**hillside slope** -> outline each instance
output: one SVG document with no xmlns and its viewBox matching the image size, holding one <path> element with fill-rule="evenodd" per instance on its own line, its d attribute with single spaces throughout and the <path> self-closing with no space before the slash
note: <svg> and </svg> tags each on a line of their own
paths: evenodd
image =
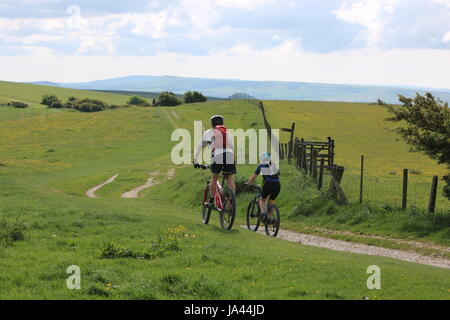
<svg viewBox="0 0 450 320">
<path fill-rule="evenodd" d="M 85 98 L 89 97 L 90 98 L 102 100 L 110 104 L 125 104 L 129 97 L 117 94 L 87 91 L 70 89 L 44 85 L 30 84 L 25 84 L 21 83 L 0 81 L 0 102 L 5 101 L 21 101 L 39 105 L 44 94 L 53 94 L 64 101 L 70 97 Z"/>
<path fill-rule="evenodd" d="M 210 227 L 201 224 L 197 195 L 201 192 L 208 175 L 190 168 L 174 166 L 170 160 L 171 149 L 177 142 L 169 141 L 174 128 L 192 129 L 194 120 L 202 120 L 206 125 L 211 114 L 222 113 L 230 128 L 263 127 L 258 109 L 244 101 L 221 101 L 171 108 L 126 108 L 87 114 L 65 110 L 51 110 L 41 107 L 22 109 L 0 106 L 0 239 L 14 230 L 14 241 L 0 244 L 0 277 L 2 281 L 0 299 L 272 299 L 449 299 L 450 271 L 383 258 L 330 251 L 264 237 L 238 227 L 243 222 L 242 215 L 246 199 L 240 199 L 237 227 L 229 232 L 219 229 L 217 215 L 212 218 Z M 143 184 L 153 172 L 159 172 L 160 184 L 143 192 L 138 199 L 121 199 L 121 194 Z M 371 265 L 378 265 L 382 271 L 383 290 L 376 292 L 366 289 L 367 269 Z M 67 266 L 78 265 L 82 272 L 82 290 L 67 290 Z M 87 190 L 116 174 L 118 179 L 96 192 L 98 199 L 90 199 L 84 194 Z M 152 259 L 136 259 L 149 250 L 162 250 Z M 254 165 L 239 167 L 239 175 L 249 175 L 254 169 Z M 174 179 L 164 180 L 167 169 L 175 169 Z M 290 202 L 286 201 L 283 218 L 287 217 Z M 264 281 L 260 274 L 270 274 L 270 281 Z M 17 90 L 16 97 L 26 101 L 29 91 L 22 98 Z"/>
</svg>

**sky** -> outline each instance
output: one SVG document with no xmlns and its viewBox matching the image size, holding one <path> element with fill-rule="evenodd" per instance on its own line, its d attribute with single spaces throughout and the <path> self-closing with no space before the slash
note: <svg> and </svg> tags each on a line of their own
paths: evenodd
<svg viewBox="0 0 450 320">
<path fill-rule="evenodd" d="M 39 81 L 74 82 L 95 80 L 130 75 L 170 75 L 251 80 L 268 80 L 358 84 L 419 86 L 434 88 L 450 88 L 450 0 L 203 0 L 134 0 L 122 1 L 92 0 L 0 0 L 0 79 L 12 81 Z"/>
</svg>

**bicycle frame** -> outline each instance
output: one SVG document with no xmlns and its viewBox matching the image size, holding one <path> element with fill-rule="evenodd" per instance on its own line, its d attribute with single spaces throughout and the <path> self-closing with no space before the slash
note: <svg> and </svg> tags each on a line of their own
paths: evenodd
<svg viewBox="0 0 450 320">
<path fill-rule="evenodd" d="M 219 210 L 217 211 L 222 211 L 224 208 L 222 199 L 222 195 L 223 189 L 222 185 L 224 185 L 225 181 L 225 175 L 223 175 L 222 180 L 222 184 L 220 184 L 217 180 L 217 185 L 216 192 L 214 195 L 214 199 L 216 207 Z M 208 201 L 208 195 L 211 193 L 209 192 L 205 192 L 204 197 L 204 203 Z M 207 181 L 207 187 L 209 191 L 210 189 L 210 185 L 211 181 Z"/>
</svg>

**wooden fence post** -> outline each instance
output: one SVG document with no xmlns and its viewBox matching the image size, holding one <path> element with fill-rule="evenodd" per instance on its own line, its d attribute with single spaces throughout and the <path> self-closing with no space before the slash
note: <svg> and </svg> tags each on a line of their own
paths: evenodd
<svg viewBox="0 0 450 320">
<path fill-rule="evenodd" d="M 334 165 L 332 170 L 332 174 L 329 193 L 333 199 L 334 199 L 341 205 L 347 205 L 350 203 L 349 202 L 341 186 L 341 183 L 345 168 L 341 166 L 338 166 Z"/>
<path fill-rule="evenodd" d="M 283 144 L 279 143 L 279 150 L 280 160 L 283 160 L 283 150 L 282 145 Z"/>
<path fill-rule="evenodd" d="M 313 160 L 312 172 L 312 176 L 314 181 L 317 182 L 318 175 L 317 168 L 317 157 L 318 151 L 316 150 L 313 151 L 313 155 L 312 162 Z"/>
<path fill-rule="evenodd" d="M 311 144 L 310 151 L 310 155 L 309 170 L 310 176 L 312 176 L 313 166 L 313 158 L 314 148 Z"/>
<path fill-rule="evenodd" d="M 291 163 L 291 159 L 293 156 L 293 147 L 294 139 L 295 123 L 292 123 L 291 130 L 291 134 L 289 144 L 288 158 L 289 164 Z"/>
<path fill-rule="evenodd" d="M 333 164 L 331 158 L 332 160 L 332 141 L 331 137 L 329 137 L 327 138 L 328 142 L 328 166 L 332 166 Z"/>
<path fill-rule="evenodd" d="M 361 158 L 361 169 L 360 186 L 360 204 L 364 203 L 363 202 L 363 188 L 364 170 L 364 155 L 362 155 Z"/>
<path fill-rule="evenodd" d="M 403 174 L 403 185 L 402 202 L 402 209 L 406 209 L 407 207 L 407 202 L 408 184 L 408 169 L 404 169 Z"/>
<path fill-rule="evenodd" d="M 432 182 L 432 184 L 430 196 L 428 208 L 428 212 L 430 213 L 434 213 L 435 212 L 436 204 L 437 191 L 438 183 L 438 176 L 434 176 Z"/>
<path fill-rule="evenodd" d="M 319 179 L 318 184 L 318 190 L 320 191 L 322 189 L 323 185 L 323 181 L 324 167 L 324 158 L 321 158 L 320 165 Z"/>
</svg>

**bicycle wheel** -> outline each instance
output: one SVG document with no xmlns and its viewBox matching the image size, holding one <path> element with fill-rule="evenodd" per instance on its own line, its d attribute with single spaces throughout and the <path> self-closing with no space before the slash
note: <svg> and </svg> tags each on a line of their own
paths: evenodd
<svg viewBox="0 0 450 320">
<path fill-rule="evenodd" d="M 207 187 L 204 193 L 204 199 L 202 205 L 202 220 L 203 224 L 208 224 L 210 219 L 212 208 L 206 206 L 205 203 L 208 199 L 209 191 L 209 187 Z"/>
<path fill-rule="evenodd" d="M 259 217 L 260 213 L 260 209 L 259 204 L 256 198 L 254 198 L 249 204 L 248 208 L 247 209 L 247 228 L 250 230 L 255 232 L 258 231 L 260 225 L 260 221 Z"/>
<path fill-rule="evenodd" d="M 223 209 L 220 213 L 220 223 L 223 229 L 225 229 L 230 230 L 232 227 L 234 222 L 236 210 L 236 198 L 234 192 L 227 188 L 226 188 L 223 195 L 222 199 L 223 205 Z"/>
<path fill-rule="evenodd" d="M 276 205 L 272 205 L 270 206 L 269 206 L 267 211 L 268 213 L 268 223 L 265 224 L 265 228 L 266 234 L 267 236 L 276 237 L 278 234 L 280 226 L 280 215 L 278 207 Z"/>
</svg>

